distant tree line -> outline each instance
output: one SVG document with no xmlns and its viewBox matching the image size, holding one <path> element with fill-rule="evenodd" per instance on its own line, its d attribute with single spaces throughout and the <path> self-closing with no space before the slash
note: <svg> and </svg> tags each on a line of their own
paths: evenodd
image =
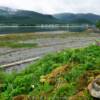
<svg viewBox="0 0 100 100">
<path fill-rule="evenodd" d="M 100 19 L 98 22 L 97 20 L 96 27 L 100 29 Z"/>
</svg>

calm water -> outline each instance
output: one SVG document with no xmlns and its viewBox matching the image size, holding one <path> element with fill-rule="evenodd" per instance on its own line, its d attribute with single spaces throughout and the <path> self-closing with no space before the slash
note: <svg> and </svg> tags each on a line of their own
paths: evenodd
<svg viewBox="0 0 100 100">
<path fill-rule="evenodd" d="M 53 31 L 65 31 L 76 32 L 80 32 L 85 30 L 85 27 L 26 27 L 22 26 L 24 27 L 0 27 L 0 34 L 4 34 L 15 33 L 23 33 L 27 32 L 25 33 L 30 32 L 40 32 Z"/>
</svg>

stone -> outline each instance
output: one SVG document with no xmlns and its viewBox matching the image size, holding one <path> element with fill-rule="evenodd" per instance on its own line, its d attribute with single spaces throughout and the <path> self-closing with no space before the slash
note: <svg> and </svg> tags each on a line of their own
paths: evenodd
<svg viewBox="0 0 100 100">
<path fill-rule="evenodd" d="M 91 96 L 95 98 L 99 98 L 100 100 L 100 75 L 98 76 L 88 85 L 88 89 Z"/>
</svg>

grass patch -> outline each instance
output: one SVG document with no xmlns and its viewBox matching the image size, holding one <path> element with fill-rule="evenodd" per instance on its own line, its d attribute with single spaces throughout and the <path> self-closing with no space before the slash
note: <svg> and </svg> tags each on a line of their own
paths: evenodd
<svg viewBox="0 0 100 100">
<path fill-rule="evenodd" d="M 90 33 L 84 32 L 65 32 L 67 33 L 63 32 L 65 33 L 59 33 L 61 34 L 55 33 L 54 34 L 52 33 L 53 34 L 47 33 L 27 33 L 13 34 L 8 34 L 0 36 L 0 40 L 8 40 L 6 41 L 11 40 L 17 41 L 20 40 L 27 40 L 31 39 L 44 38 L 58 38 L 56 37 L 60 38 L 64 38 L 73 36 L 76 37 L 81 37 L 94 36 L 92 35 Z M 93 34 L 95 35 L 97 33 Z"/>
<path fill-rule="evenodd" d="M 60 34 L 54 33 L 55 34 L 51 33 L 53 34 L 47 33 L 27 33 L 13 34 L 0 35 L 0 47 L 7 47 L 16 48 L 20 48 L 24 47 L 22 48 L 26 47 L 24 48 L 29 47 L 35 47 L 39 44 L 33 43 L 24 43 L 24 42 L 28 40 L 33 40 L 41 38 L 40 39 L 44 38 L 42 39 L 49 38 L 61 38 L 76 37 L 87 37 L 87 36 L 91 37 L 94 36 L 89 33 L 83 32 L 67 32 L 65 33 L 58 33 Z M 21 40 L 23 43 L 19 43 Z"/>
<path fill-rule="evenodd" d="M 45 33 L 25 33 L 15 34 L 11 34 L 1 35 L 0 38 L 0 47 L 4 47 L 19 48 L 25 48 L 29 47 L 30 48 L 35 47 L 39 44 L 35 43 L 24 43 L 24 41 L 31 40 L 33 40 L 41 38 L 63 38 L 71 36 L 82 36 L 80 35 L 84 36 L 87 34 L 84 35 L 83 33 L 79 33 L 69 32 L 67 33 L 57 34 L 53 33 L 55 34 Z M 21 40 L 23 43 L 20 43 Z"/>
<path fill-rule="evenodd" d="M 37 46 L 37 43 L 20 43 L 16 41 L 17 42 L 11 41 L 0 41 L 0 47 L 4 47 L 17 48 L 32 48 Z"/>
<path fill-rule="evenodd" d="M 40 97 L 50 100 L 56 100 L 54 99 L 60 100 L 66 98 L 70 99 L 69 98 L 73 96 L 74 97 L 78 99 L 73 99 L 73 100 L 93 100 L 93 99 L 89 94 L 87 90 L 84 89 L 88 86 L 87 85 L 88 81 L 94 76 L 100 74 L 100 46 L 92 45 L 90 46 L 85 48 L 75 49 L 70 49 L 59 52 L 58 53 L 50 54 L 41 59 L 34 64 L 31 65 L 23 71 L 19 73 L 16 73 L 14 72 L 10 74 L 5 73 L 5 74 L 3 73 L 4 78 L 1 77 L 2 83 L 4 85 L 0 94 L 0 100 L 11 100 L 13 96 L 22 95 L 20 94 L 28 95 L 33 98 L 42 98 Z M 54 70 L 62 66 L 62 67 L 65 65 L 69 65 L 66 71 L 65 69 L 63 73 L 61 70 L 59 74 L 58 74 L 54 77 L 50 74 L 56 71 L 54 71 Z M 46 82 L 42 83 L 40 81 L 40 77 L 47 76 L 49 75 L 49 80 L 53 81 L 53 84 L 49 83 L 44 77 L 45 81 Z M 83 95 L 84 93 L 84 97 L 82 97 L 82 99 L 79 94 L 81 90 Z M 85 74 L 85 78 L 81 78 L 84 76 Z M 83 86 L 83 82 L 84 84 L 84 88 L 82 88 Z M 86 85 L 84 82 L 85 79 Z M 34 85 L 34 88 L 31 87 Z M 81 98 L 79 99 L 78 98 L 78 97 Z M 79 85 L 80 83 L 80 87 Z"/>
</svg>

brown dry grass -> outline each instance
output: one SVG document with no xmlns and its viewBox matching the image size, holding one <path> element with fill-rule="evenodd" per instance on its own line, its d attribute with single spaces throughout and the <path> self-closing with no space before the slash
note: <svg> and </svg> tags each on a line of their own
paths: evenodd
<svg viewBox="0 0 100 100">
<path fill-rule="evenodd" d="M 45 83 L 46 82 L 50 83 L 54 83 L 55 79 L 56 81 L 57 76 L 59 76 L 60 74 L 60 76 L 64 74 L 68 69 L 69 66 L 67 65 L 63 65 L 65 66 L 61 66 L 55 69 L 50 73 L 44 76 L 41 76 L 40 78 L 40 82 Z"/>
</svg>

